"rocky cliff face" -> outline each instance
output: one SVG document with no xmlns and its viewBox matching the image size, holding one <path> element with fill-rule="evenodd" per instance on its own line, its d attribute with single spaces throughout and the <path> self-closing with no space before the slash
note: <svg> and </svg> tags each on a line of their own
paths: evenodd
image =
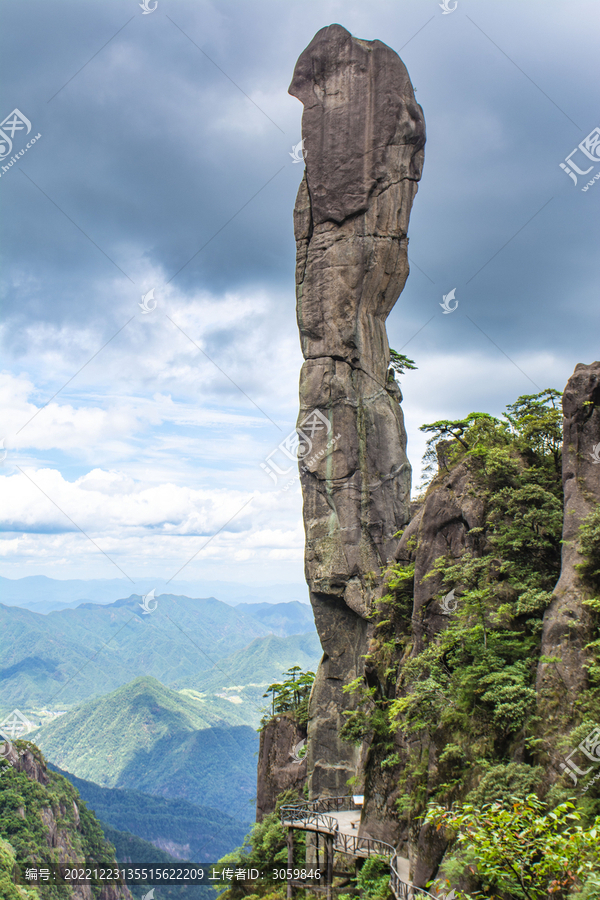
<svg viewBox="0 0 600 900">
<path fill-rule="evenodd" d="M 517 772 L 542 793 L 562 776 L 560 741 L 585 718 L 582 708 L 583 695 L 589 686 L 587 668 L 591 660 L 589 643 L 599 637 L 593 613 L 583 602 L 593 594 L 577 568 L 583 561 L 578 531 L 585 518 L 600 507 L 600 465 L 596 461 L 600 447 L 600 362 L 577 366 L 563 393 L 562 479 L 564 491 L 563 538 L 560 577 L 544 614 L 540 658 L 555 660 L 537 664 L 536 695 L 533 708 L 537 724 L 530 733 L 543 741 L 536 753 L 528 752 L 518 733 L 505 747 L 503 768 L 495 789 L 504 790 Z M 434 570 L 436 559 L 459 560 L 466 554 L 475 558 L 498 552 L 489 542 L 489 511 L 481 491 L 482 467 L 474 471 L 468 456 L 448 471 L 441 470 L 403 532 L 395 557 L 404 566 L 415 565 L 410 626 L 403 628 L 411 637 L 399 661 L 396 697 L 402 696 L 402 672 L 407 662 L 432 644 L 450 622 L 439 601 L 444 592 L 443 572 Z M 404 816 L 399 820 L 395 803 L 414 788 L 410 779 L 406 782 L 404 761 L 416 747 L 426 765 L 421 787 L 427 797 L 435 796 L 441 783 L 448 780 L 448 771 L 439 760 L 451 737 L 434 727 L 408 740 L 395 733 L 393 740 L 400 762 L 383 770 L 380 765 L 384 754 L 373 744 L 366 758 L 366 794 L 362 828 L 374 836 L 393 842 L 411 859 L 411 878 L 421 887 L 437 874 L 447 847 L 442 833 Z M 477 790 L 483 775 L 475 767 L 463 790 Z M 498 606 L 506 597 L 501 580 L 495 593 Z M 525 616 L 515 622 L 515 628 L 523 628 Z M 459 598 L 462 585 L 456 585 Z M 458 601 L 451 601 L 451 611 Z"/>
<path fill-rule="evenodd" d="M 561 575 L 554 592 L 553 600 L 544 617 L 542 655 L 557 659 L 554 663 L 541 662 L 538 668 L 537 687 L 549 750 L 558 774 L 559 767 L 555 737 L 574 724 L 574 710 L 582 691 L 587 685 L 587 672 L 585 666 L 589 657 L 584 647 L 593 639 L 591 612 L 582 601 L 591 595 L 575 566 L 582 562 L 577 533 L 583 519 L 600 506 L 600 466 L 594 455 L 595 448 L 600 448 L 600 361 L 588 365 L 578 364 L 563 393 L 563 442 L 562 471 L 565 502 Z"/>
<path fill-rule="evenodd" d="M 74 787 L 60 775 L 48 771 L 39 749 L 28 742 L 2 743 L 2 758 L 8 763 L 1 768 L 0 789 L 0 803 L 3 813 L 0 823 L 0 836 L 10 844 L 16 852 L 16 861 L 23 873 L 26 865 L 40 867 L 57 864 L 117 866 L 113 849 L 105 842 L 94 816 L 82 807 Z M 72 900 L 93 900 L 94 895 L 100 900 L 133 900 L 129 888 L 112 885 L 103 886 L 98 894 L 93 895 L 90 885 L 73 885 Z M 39 888 L 42 896 L 46 896 L 43 883 Z M 90 853 L 92 846 L 96 856 Z"/>
<path fill-rule="evenodd" d="M 306 757 L 299 758 L 298 755 L 306 741 L 306 729 L 295 722 L 291 716 L 283 713 L 269 721 L 261 731 L 257 775 L 257 821 L 261 822 L 264 817 L 275 810 L 277 798 L 284 791 L 293 791 L 301 798 L 307 777 L 307 766 Z"/>
<path fill-rule="evenodd" d="M 447 614 L 441 611 L 439 601 L 434 599 L 442 589 L 441 575 L 437 573 L 430 577 L 436 560 L 448 554 L 456 560 L 466 551 L 478 554 L 478 539 L 470 532 L 483 526 L 485 510 L 480 497 L 473 491 L 472 476 L 467 464 L 461 463 L 440 479 L 436 489 L 429 493 L 403 533 L 396 552 L 396 558 L 399 562 L 415 564 L 412 622 L 413 653 L 419 652 L 447 623 Z"/>
<path fill-rule="evenodd" d="M 304 103 L 303 129 L 306 169 L 295 206 L 297 313 L 304 361 L 300 379 L 299 451 L 306 537 L 305 570 L 323 654 L 311 696 L 308 733 L 308 776 L 311 797 L 346 794 L 351 775 L 366 792 L 360 832 L 394 843 L 411 861 L 411 878 L 421 887 L 437 874 L 447 847 L 442 833 L 423 826 L 419 818 L 429 798 L 486 802 L 499 796 L 546 790 L 560 774 L 556 738 L 581 722 L 581 699 L 588 687 L 589 642 L 598 637 L 596 616 L 584 602 L 591 594 L 577 567 L 582 561 L 578 530 L 583 519 L 600 506 L 600 363 L 578 365 L 564 392 L 563 486 L 565 499 L 561 575 L 554 591 L 560 558 L 561 493 L 557 454 L 537 455 L 521 433 L 490 419 L 494 439 L 483 452 L 453 454 L 451 444 L 438 443 L 440 470 L 423 500 L 410 512 L 410 477 L 399 389 L 386 370 L 390 359 L 384 323 L 408 277 L 406 229 L 423 162 L 424 122 L 404 66 L 396 54 L 382 43 L 358 40 L 337 24 L 320 31 L 298 60 L 290 92 Z M 440 599 L 448 589 L 443 570 L 433 571 L 440 558 L 450 565 L 472 560 L 470 586 L 454 585 L 471 598 L 451 629 Z M 383 593 L 383 571 L 390 562 L 411 573 L 408 598 L 388 595 L 384 612 L 370 617 Z M 344 687 L 357 678 L 368 690 L 369 702 L 353 711 L 361 747 L 340 739 L 340 729 L 354 702 Z M 398 728 L 398 712 L 414 687 L 426 685 L 416 727 Z M 403 674 L 416 659 L 422 667 L 418 676 Z M 488 653 L 488 627 L 492 629 L 495 651 Z M 466 669 L 474 689 L 462 690 Z"/>
<path fill-rule="evenodd" d="M 289 91 L 304 103 L 302 130 L 307 167 L 295 205 L 297 312 L 304 362 L 300 378 L 301 477 L 306 537 L 305 569 L 323 653 L 310 703 L 308 763 L 311 795 L 346 794 L 348 779 L 360 769 L 360 753 L 338 737 L 348 702 L 342 688 L 362 673 L 368 638 L 367 616 L 382 588 L 382 567 L 392 558 L 396 543 L 393 535 L 408 521 L 410 476 L 399 388 L 388 380 L 389 349 L 384 324 L 407 279 L 408 219 L 422 169 L 425 132 L 422 110 L 416 102 L 408 74 L 399 56 L 382 42 L 357 40 L 338 24 L 320 30 L 298 61 Z"/>
</svg>

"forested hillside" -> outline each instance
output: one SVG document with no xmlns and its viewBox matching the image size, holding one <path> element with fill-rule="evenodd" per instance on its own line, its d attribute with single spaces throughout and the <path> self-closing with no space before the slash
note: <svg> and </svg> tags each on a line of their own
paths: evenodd
<svg viewBox="0 0 600 900">
<path fill-rule="evenodd" d="M 42 615 L 16 607 L 0 606 L 0 625 L 5 636 L 0 653 L 0 661 L 3 672 L 3 706 L 9 709 L 15 706 L 23 710 L 38 707 L 64 708 L 92 697 L 107 693 L 132 680 L 142 672 L 172 687 L 195 687 L 199 675 L 210 670 L 220 659 L 246 647 L 254 638 L 269 635 L 270 629 L 256 620 L 217 600 L 162 595 L 149 605 L 156 607 L 152 613 L 144 613 L 141 596 L 134 596 L 105 605 L 85 603 L 74 609 L 65 609 Z"/>
<path fill-rule="evenodd" d="M 191 803 L 181 799 L 173 799 L 146 794 L 139 791 L 105 788 L 64 771 L 60 773 L 72 783 L 81 797 L 102 823 L 121 833 L 128 832 L 179 858 L 200 862 L 214 861 L 242 842 L 246 829 L 243 823 L 217 809 Z M 51 764 L 49 769 L 56 770 Z"/>
<path fill-rule="evenodd" d="M 255 798 L 257 733 L 248 725 L 232 726 L 225 723 L 208 728 L 200 704 L 166 688 L 153 678 L 142 677 L 108 695 L 91 701 L 57 719 L 37 732 L 35 738 L 44 753 L 59 767 L 104 787 L 129 788 L 167 797 L 186 799 L 195 804 L 217 808 L 246 822 L 253 819 Z"/>
<path fill-rule="evenodd" d="M 45 867 L 61 863 L 114 866 L 116 861 L 114 849 L 106 840 L 96 818 L 81 801 L 75 788 L 61 775 L 47 770 L 44 759 L 37 748 L 28 742 L 16 741 L 0 761 L 0 801 L 2 812 L 0 819 L 0 840 L 7 842 L 0 844 L 0 895 L 3 900 L 18 900 L 22 897 L 38 897 L 42 900 L 62 900 L 70 894 L 70 889 L 50 883 L 39 884 L 28 893 L 14 886 L 13 881 L 26 886 L 25 873 L 26 867 Z M 99 900 L 130 900 L 129 889 L 110 886 L 95 890 L 95 897 Z"/>
</svg>

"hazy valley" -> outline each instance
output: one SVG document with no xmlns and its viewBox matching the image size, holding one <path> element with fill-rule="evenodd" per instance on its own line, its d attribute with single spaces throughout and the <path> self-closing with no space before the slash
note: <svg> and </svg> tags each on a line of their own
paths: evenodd
<svg viewBox="0 0 600 900">
<path fill-rule="evenodd" d="M 153 848 L 173 857 L 198 861 L 215 860 L 241 842 L 255 816 L 258 737 L 256 730 L 268 701 L 262 695 L 292 665 L 315 670 L 321 653 L 310 607 L 297 601 L 240 603 L 235 607 L 214 598 L 195 599 L 169 594 L 154 596 L 145 603 L 141 594 L 110 602 L 70 601 L 70 592 L 86 588 L 78 584 L 48 598 L 30 603 L 31 608 L 0 603 L 0 624 L 4 638 L 0 652 L 3 722 L 16 709 L 32 727 L 23 737 L 39 746 L 50 766 L 69 779 L 98 818 L 120 855 L 147 859 Z M 31 586 L 10 582 L 9 597 L 30 596 Z M 42 614 L 44 604 L 56 607 Z"/>
</svg>

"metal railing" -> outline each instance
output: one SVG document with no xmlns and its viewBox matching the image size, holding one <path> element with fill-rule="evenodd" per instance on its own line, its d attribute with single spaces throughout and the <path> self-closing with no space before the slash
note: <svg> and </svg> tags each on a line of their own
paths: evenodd
<svg viewBox="0 0 600 900">
<path fill-rule="evenodd" d="M 352 795 L 348 795 L 340 797 L 327 797 L 312 801 L 312 806 L 314 810 L 319 812 L 342 811 L 351 811 L 357 808 Z"/>
<path fill-rule="evenodd" d="M 338 850 L 349 855 L 358 856 L 370 856 L 375 855 L 386 856 L 391 858 L 395 857 L 395 849 L 390 845 L 385 842 L 375 839 L 342 833 L 338 831 L 335 836 L 334 849 Z"/>
<path fill-rule="evenodd" d="M 390 857 L 390 889 L 397 900 L 437 900 L 434 896 L 425 890 L 402 880 L 396 865 L 397 855 L 394 847 L 383 841 L 351 834 L 340 833 L 338 821 L 333 817 L 324 814 L 320 810 L 330 811 L 356 808 L 351 797 L 325 798 L 315 801 L 282 806 L 280 812 L 282 825 L 308 830 L 314 830 L 334 836 L 333 849 L 351 856 L 366 856 L 377 855 Z"/>
<path fill-rule="evenodd" d="M 437 900 L 434 896 L 425 890 L 403 881 L 400 876 L 396 867 L 396 858 L 395 854 L 390 863 L 390 888 L 396 899 L 397 900 L 421 900 L 421 898 L 431 898 L 431 900 Z"/>
<path fill-rule="evenodd" d="M 299 827 L 308 830 L 314 830 L 330 834 L 336 834 L 338 830 L 338 823 L 336 819 L 318 812 L 313 811 L 309 805 L 297 804 L 298 805 L 281 806 L 280 813 L 282 825 L 287 825 L 290 827 Z"/>
</svg>

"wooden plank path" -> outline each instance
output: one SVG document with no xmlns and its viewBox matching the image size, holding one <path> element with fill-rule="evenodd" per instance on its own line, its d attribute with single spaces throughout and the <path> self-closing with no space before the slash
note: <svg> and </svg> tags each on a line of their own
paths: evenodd
<svg viewBox="0 0 600 900">
<path fill-rule="evenodd" d="M 390 887 L 397 900 L 437 900 L 434 896 L 423 889 L 415 886 L 409 881 L 409 860 L 396 854 L 395 848 L 388 843 L 359 834 L 361 811 L 355 804 L 352 796 L 337 798 L 325 798 L 315 801 L 281 806 L 280 813 L 282 825 L 288 829 L 288 837 L 292 828 L 322 834 L 325 838 L 326 864 L 326 882 L 327 898 L 331 897 L 331 892 L 333 869 L 333 853 L 337 851 L 356 858 L 367 858 L 375 855 L 388 857 L 390 861 Z M 290 838 L 288 842 L 289 868 L 292 860 L 292 843 Z M 291 886 L 288 887 L 288 897 L 291 897 Z"/>
</svg>

